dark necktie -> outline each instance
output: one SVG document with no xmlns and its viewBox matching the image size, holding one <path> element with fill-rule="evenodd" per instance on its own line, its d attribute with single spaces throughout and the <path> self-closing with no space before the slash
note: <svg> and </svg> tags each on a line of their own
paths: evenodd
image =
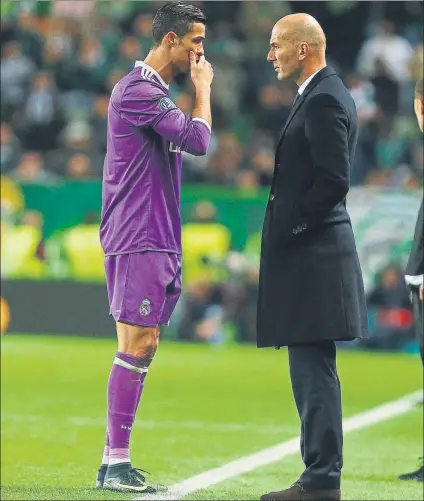
<svg viewBox="0 0 424 501">
<path fill-rule="evenodd" d="M 296 103 L 300 97 L 300 94 L 297 92 L 294 99 L 292 106 L 293 107 Z"/>
</svg>

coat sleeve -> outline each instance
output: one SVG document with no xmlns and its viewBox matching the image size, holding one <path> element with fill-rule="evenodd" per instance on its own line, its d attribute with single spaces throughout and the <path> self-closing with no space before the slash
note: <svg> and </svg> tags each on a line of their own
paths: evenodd
<svg viewBox="0 0 424 501">
<path fill-rule="evenodd" d="M 283 232 L 286 238 L 294 238 L 299 234 L 320 224 L 339 203 L 343 202 L 349 190 L 349 183 L 350 169 L 348 139 L 349 120 L 344 109 L 335 98 L 327 94 L 318 94 L 308 101 L 306 111 L 305 132 L 311 155 L 313 167 L 313 178 L 311 188 L 300 197 L 286 213 L 287 218 L 284 224 Z"/>
</svg>

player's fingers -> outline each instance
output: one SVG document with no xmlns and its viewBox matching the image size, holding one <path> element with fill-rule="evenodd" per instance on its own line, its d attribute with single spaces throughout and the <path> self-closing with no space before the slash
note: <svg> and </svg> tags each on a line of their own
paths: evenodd
<svg viewBox="0 0 424 501">
<path fill-rule="evenodd" d="M 199 58 L 199 63 L 197 64 L 204 64 L 206 60 L 205 61 L 205 56 L 203 55 L 202 54 Z"/>
<path fill-rule="evenodd" d="M 196 57 L 194 52 L 192 51 L 190 51 L 189 55 L 190 63 L 193 67 L 194 64 L 196 64 Z"/>
</svg>

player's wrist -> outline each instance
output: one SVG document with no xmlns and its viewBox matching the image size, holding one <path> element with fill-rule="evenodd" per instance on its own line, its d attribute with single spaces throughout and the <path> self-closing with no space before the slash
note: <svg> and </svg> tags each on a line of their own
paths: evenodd
<svg viewBox="0 0 424 501">
<path fill-rule="evenodd" d="M 203 82 L 201 83 L 196 83 L 194 84 L 196 92 L 197 93 L 206 93 L 211 92 L 211 84 L 208 84 Z"/>
</svg>

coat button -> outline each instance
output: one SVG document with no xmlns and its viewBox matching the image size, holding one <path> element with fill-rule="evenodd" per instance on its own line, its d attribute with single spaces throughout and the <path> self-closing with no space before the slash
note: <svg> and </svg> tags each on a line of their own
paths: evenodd
<svg viewBox="0 0 424 501">
<path fill-rule="evenodd" d="M 274 200 L 274 195 L 273 194 L 271 195 L 270 196 L 269 200 L 272 201 Z"/>
</svg>

